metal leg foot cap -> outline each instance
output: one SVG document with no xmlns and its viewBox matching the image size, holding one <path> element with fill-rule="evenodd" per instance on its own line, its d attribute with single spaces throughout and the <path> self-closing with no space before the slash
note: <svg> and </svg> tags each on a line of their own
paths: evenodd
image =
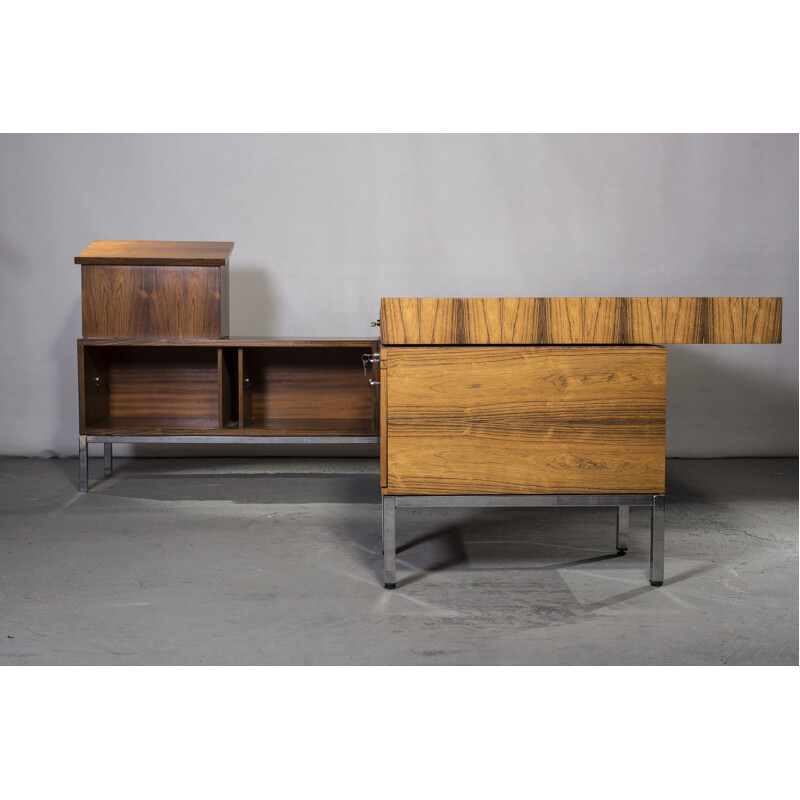
<svg viewBox="0 0 800 800">
<path fill-rule="evenodd" d="M 390 590 L 396 589 L 396 583 L 385 583 L 384 585 L 385 589 L 392 589 Z"/>
<path fill-rule="evenodd" d="M 658 587 L 664 586 L 663 585 L 663 581 L 651 581 L 651 586 Z"/>
</svg>

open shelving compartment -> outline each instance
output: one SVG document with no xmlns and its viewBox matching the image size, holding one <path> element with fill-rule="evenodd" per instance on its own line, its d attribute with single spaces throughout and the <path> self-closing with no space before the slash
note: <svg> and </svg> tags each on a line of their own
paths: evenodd
<svg viewBox="0 0 800 800">
<path fill-rule="evenodd" d="M 276 342 L 269 346 L 248 346 L 239 348 L 239 428 L 251 434 L 258 432 L 274 436 L 377 436 L 377 394 L 369 384 L 360 367 L 362 354 L 375 352 L 377 346 L 372 342 L 353 343 L 338 341 L 313 340 L 307 343 L 302 341 Z"/>
<path fill-rule="evenodd" d="M 216 347 L 116 345 L 110 346 L 83 344 L 81 394 L 81 432 L 87 434 L 160 433 L 202 431 L 217 431 L 225 424 L 221 417 L 222 402 L 221 381 L 222 358 Z"/>
<path fill-rule="evenodd" d="M 252 339 L 190 340 L 82 339 L 78 343 L 80 427 L 79 448 L 79 489 L 88 491 L 88 444 L 104 444 L 106 477 L 112 474 L 112 445 L 162 443 L 345 444 L 378 444 L 378 393 L 363 374 L 361 356 L 378 352 L 377 340 L 330 339 Z"/>
<path fill-rule="evenodd" d="M 315 340 L 244 339 L 182 342 L 166 340 L 83 340 L 79 341 L 80 433 L 90 435 L 203 435 L 307 437 L 377 436 L 377 394 L 362 373 L 361 355 L 377 351 L 376 342 L 355 340 Z"/>
</svg>

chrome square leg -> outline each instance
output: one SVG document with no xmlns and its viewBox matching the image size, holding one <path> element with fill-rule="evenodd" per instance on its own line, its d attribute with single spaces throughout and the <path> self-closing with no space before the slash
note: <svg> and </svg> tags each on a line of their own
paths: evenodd
<svg viewBox="0 0 800 800">
<path fill-rule="evenodd" d="M 80 434 L 79 439 L 79 491 L 84 492 L 88 491 L 88 449 L 87 436 Z"/>
<path fill-rule="evenodd" d="M 617 553 L 621 555 L 626 553 L 628 549 L 629 517 L 629 506 L 617 506 L 616 527 L 616 545 Z"/>
<path fill-rule="evenodd" d="M 651 586 L 662 586 L 664 579 L 664 538 L 665 516 L 665 495 L 654 495 L 651 516 L 651 545 L 650 578 Z"/>
<path fill-rule="evenodd" d="M 392 496 L 382 496 L 382 527 L 384 558 L 384 585 L 386 589 L 396 589 L 396 547 L 395 528 L 396 498 Z"/>
<path fill-rule="evenodd" d="M 112 473 L 112 465 L 113 467 L 112 458 L 112 447 L 113 447 L 112 443 L 104 443 L 104 477 L 111 477 Z"/>
</svg>

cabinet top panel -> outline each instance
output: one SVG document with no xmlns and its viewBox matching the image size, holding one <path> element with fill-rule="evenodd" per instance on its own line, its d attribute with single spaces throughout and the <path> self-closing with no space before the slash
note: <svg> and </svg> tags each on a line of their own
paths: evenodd
<svg viewBox="0 0 800 800">
<path fill-rule="evenodd" d="M 164 241 L 130 241 L 96 240 L 86 247 L 74 260 L 76 264 L 89 265 L 172 266 L 223 266 L 227 261 L 234 246 L 234 242 Z"/>
<path fill-rule="evenodd" d="M 573 298 L 383 298 L 381 302 L 381 340 L 384 345 L 465 345 L 584 344 L 777 343 L 781 342 L 782 299 L 778 297 L 611 297 Z"/>
<path fill-rule="evenodd" d="M 368 350 L 378 345 L 378 339 L 332 338 L 302 338 L 274 337 L 233 337 L 235 338 L 211 339 L 115 338 L 84 338 L 77 340 L 81 346 L 116 347 L 181 347 L 276 348 L 354 348 Z"/>
</svg>

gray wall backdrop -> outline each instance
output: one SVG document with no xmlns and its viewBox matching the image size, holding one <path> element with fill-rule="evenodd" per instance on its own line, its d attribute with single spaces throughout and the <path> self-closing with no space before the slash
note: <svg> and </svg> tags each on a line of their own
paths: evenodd
<svg viewBox="0 0 800 800">
<path fill-rule="evenodd" d="M 0 404 L 0 454 L 75 456 L 78 435 L 76 341 L 80 334 L 80 273 L 72 258 L 95 239 L 234 240 L 231 264 L 231 335 L 372 336 L 381 296 L 781 295 L 784 299 L 783 344 L 772 346 L 670 346 L 668 360 L 668 456 L 797 455 L 798 181 L 798 140 L 796 134 L 578 135 L 237 135 L 233 134 L 39 135 L 0 135 Z"/>
</svg>

